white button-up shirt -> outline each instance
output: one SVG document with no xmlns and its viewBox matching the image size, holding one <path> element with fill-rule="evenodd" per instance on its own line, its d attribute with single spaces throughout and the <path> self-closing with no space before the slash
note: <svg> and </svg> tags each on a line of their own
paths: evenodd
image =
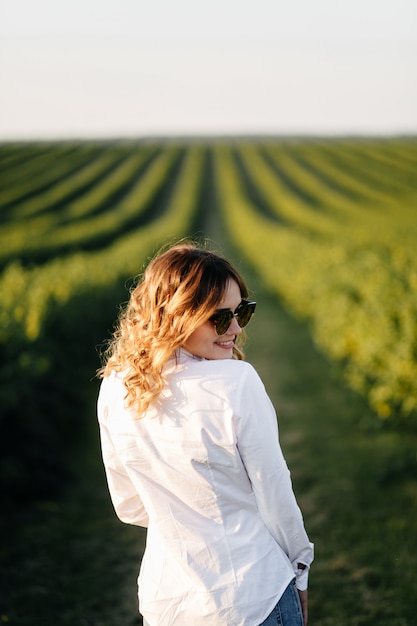
<svg viewBox="0 0 417 626">
<path fill-rule="evenodd" d="M 250 363 L 234 360 L 201 360 L 180 349 L 178 356 L 166 365 L 167 388 L 152 408 L 139 420 L 124 404 L 125 390 L 121 376 L 113 374 L 103 379 L 100 391 L 98 406 L 103 458 L 112 501 L 118 516 L 124 522 L 148 527 L 146 548 L 139 575 L 139 609 L 151 626 L 258 626 L 270 613 L 291 580 L 296 576 L 298 589 L 306 589 L 309 566 L 313 559 L 313 546 L 306 535 L 301 514 L 293 493 L 289 472 L 279 445 L 276 415 L 259 377 Z M 297 567 L 304 563 L 304 571 Z"/>
</svg>

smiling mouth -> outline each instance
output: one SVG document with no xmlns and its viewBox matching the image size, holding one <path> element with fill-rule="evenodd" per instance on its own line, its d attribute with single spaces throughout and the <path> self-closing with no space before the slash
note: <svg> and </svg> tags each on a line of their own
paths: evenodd
<svg viewBox="0 0 417 626">
<path fill-rule="evenodd" d="M 233 347 L 235 342 L 234 338 L 233 340 L 221 341 L 216 342 L 216 345 L 218 345 L 222 347 Z"/>
</svg>

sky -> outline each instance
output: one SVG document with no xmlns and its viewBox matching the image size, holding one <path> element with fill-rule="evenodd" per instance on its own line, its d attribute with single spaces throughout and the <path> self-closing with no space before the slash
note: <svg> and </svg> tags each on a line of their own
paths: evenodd
<svg viewBox="0 0 417 626">
<path fill-rule="evenodd" d="M 209 0 L 0 0 L 0 141 L 43 139 L 205 135 L 374 135 L 417 134 L 417 1 L 409 0 Z"/>
</svg>

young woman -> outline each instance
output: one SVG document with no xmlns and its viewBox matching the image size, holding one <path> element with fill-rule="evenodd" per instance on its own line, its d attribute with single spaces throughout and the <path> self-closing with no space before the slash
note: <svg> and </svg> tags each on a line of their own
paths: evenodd
<svg viewBox="0 0 417 626">
<path fill-rule="evenodd" d="M 147 542 L 139 577 L 139 608 L 148 626 L 301 626 L 307 624 L 307 577 L 314 553 L 292 490 L 290 476 L 279 445 L 276 415 L 262 383 L 252 366 L 242 360 L 242 329 L 250 320 L 255 308 L 243 279 L 226 259 L 192 244 L 179 244 L 163 252 L 150 263 L 121 316 L 104 364 L 98 406 L 103 458 L 112 502 L 121 521 L 147 527 Z"/>
</svg>

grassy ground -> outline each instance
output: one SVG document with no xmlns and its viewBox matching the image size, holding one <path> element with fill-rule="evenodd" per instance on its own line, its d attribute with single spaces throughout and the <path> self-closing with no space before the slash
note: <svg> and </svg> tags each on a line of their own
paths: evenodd
<svg viewBox="0 0 417 626">
<path fill-rule="evenodd" d="M 373 427 L 374 419 L 360 400 L 343 387 L 324 358 L 317 353 L 304 326 L 293 321 L 252 275 L 249 282 L 259 303 L 256 315 L 248 330 L 247 356 L 259 371 L 278 410 L 282 445 L 293 475 L 294 485 L 309 533 L 316 546 L 316 560 L 310 577 L 311 626 L 354 625 L 404 626 L 414 624 L 417 593 L 415 571 L 417 547 L 417 490 L 415 478 L 402 470 L 401 453 L 410 446 L 409 438 Z M 84 449 L 75 460 L 78 468 L 74 484 L 68 487 L 62 500 L 42 503 L 33 510 L 20 512 L 11 529 L 9 516 L 7 534 L 2 521 L 2 538 L 8 537 L 2 548 L 1 587 L 4 594 L 1 603 L 1 621 L 16 625 L 131 626 L 140 624 L 136 602 L 136 578 L 144 537 L 142 530 L 123 525 L 115 517 L 109 501 L 101 465 L 94 411 L 96 385 L 91 383 L 91 398 L 86 417 L 92 423 Z"/>
<path fill-rule="evenodd" d="M 23 626 L 138 626 L 143 622 L 138 615 L 136 578 L 145 539 L 144 530 L 122 524 L 116 517 L 109 499 L 102 468 L 95 415 L 96 384 L 91 382 L 91 401 L 85 416 L 90 422 L 83 448 L 75 452 L 73 480 L 58 500 L 41 502 L 29 510 L 21 509 L 1 519 L 0 526 L 2 539 L 0 562 L 0 623 Z"/>
<path fill-rule="evenodd" d="M 295 322 L 280 310 L 275 300 L 257 288 L 260 304 L 251 329 L 253 337 L 247 350 L 248 357 L 257 367 L 278 410 L 282 446 L 293 476 L 294 486 L 311 540 L 315 543 L 316 559 L 311 572 L 310 591 L 310 622 L 314 626 L 347 625 L 411 626 L 416 623 L 417 583 L 413 572 L 416 565 L 417 531 L 417 491 L 415 467 L 407 461 L 415 449 L 415 438 L 381 429 L 363 402 L 343 386 L 335 372 L 312 345 L 305 327 Z"/>
</svg>

